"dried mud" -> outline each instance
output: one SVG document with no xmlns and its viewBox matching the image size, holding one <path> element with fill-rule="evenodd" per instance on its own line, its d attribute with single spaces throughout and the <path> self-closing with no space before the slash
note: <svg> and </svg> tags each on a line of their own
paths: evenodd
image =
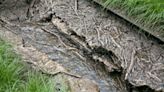
<svg viewBox="0 0 164 92">
<path fill-rule="evenodd" d="M 96 81 L 100 89 L 100 92 L 164 92 L 164 68 L 164 52 L 162 44 L 158 43 L 155 39 L 146 35 L 138 29 L 130 24 L 114 15 L 109 12 L 104 12 L 101 7 L 95 4 L 89 0 L 78 0 L 78 2 L 75 0 L 33 0 L 32 2 L 28 2 L 25 0 L 12 0 L 12 2 L 9 0 L 5 0 L 0 6 L 0 26 L 1 30 L 6 29 L 22 37 L 23 38 L 22 42 L 24 45 L 24 47 L 32 46 L 36 48 L 37 50 L 47 54 L 49 58 L 55 62 L 59 63 L 72 73 L 76 73 L 85 78 Z"/>
</svg>

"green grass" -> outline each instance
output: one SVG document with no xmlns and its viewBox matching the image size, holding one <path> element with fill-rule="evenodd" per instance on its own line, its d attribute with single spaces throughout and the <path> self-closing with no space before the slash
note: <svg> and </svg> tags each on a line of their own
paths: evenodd
<svg viewBox="0 0 164 92">
<path fill-rule="evenodd" d="M 55 89 L 53 83 L 51 81 L 52 79 L 47 76 L 42 74 L 39 72 L 33 70 L 29 70 L 26 65 L 21 62 L 22 61 L 20 56 L 14 52 L 11 45 L 2 40 L 0 40 L 0 92 L 55 92 Z M 66 92 L 68 91 L 64 91 L 62 92 Z"/>
<path fill-rule="evenodd" d="M 155 29 L 156 31 L 160 31 L 164 33 L 164 0 L 102 0 L 104 3 L 104 7 L 110 6 L 111 7 L 114 9 L 116 9 L 116 8 L 124 11 L 125 13 L 126 11 L 127 16 L 133 18 L 135 21 L 136 22 L 143 25 L 145 27 L 147 27 L 151 29 Z"/>
</svg>

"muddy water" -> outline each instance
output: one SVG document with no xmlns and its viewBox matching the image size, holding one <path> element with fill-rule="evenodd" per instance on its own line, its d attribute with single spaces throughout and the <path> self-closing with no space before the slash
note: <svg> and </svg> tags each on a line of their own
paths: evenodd
<svg viewBox="0 0 164 92">
<path fill-rule="evenodd" d="M 26 1 L 24 0 L 20 2 L 10 2 L 10 0 L 6 0 L 4 6 L 0 5 L 0 24 L 1 24 L 0 28 L 4 28 L 9 30 L 19 35 L 23 38 L 22 42 L 26 47 L 31 45 L 35 47 L 39 50 L 47 54 L 53 61 L 61 64 L 72 73 L 75 73 L 92 80 L 96 81 L 99 86 L 101 92 L 125 92 L 129 91 L 124 81 L 124 75 L 123 77 L 118 69 L 123 68 L 121 72 L 125 73 L 130 63 L 133 51 L 137 49 L 136 60 L 136 65 L 132 71 L 127 79 L 136 85 L 138 82 L 139 86 L 141 83 L 145 84 L 143 80 L 149 81 L 148 83 L 152 84 L 144 73 L 152 69 L 152 67 L 163 66 L 162 62 L 164 57 L 164 51 L 159 44 L 139 33 L 133 28 L 128 24 L 125 21 L 121 20 L 113 15 L 109 16 L 108 13 L 102 12 L 102 8 L 94 4 L 88 0 L 79 0 L 77 8 L 74 0 L 40 0 L 40 2 L 37 0 L 34 4 L 28 5 Z M 52 15 L 57 16 L 54 18 L 61 20 L 64 25 L 64 27 L 60 25 L 52 23 Z M 74 33 L 69 34 L 69 33 L 62 31 L 64 30 L 74 31 Z M 153 83 L 159 82 L 162 83 L 163 79 L 161 78 Z M 158 73 L 161 74 L 155 78 L 163 76 L 163 73 Z M 144 70 L 146 65 L 149 65 L 148 69 Z M 119 73 L 114 75 L 115 70 Z M 141 60 L 144 63 L 140 63 Z M 155 66 L 151 65 L 155 63 Z M 140 72 L 134 72 L 136 71 L 142 71 Z M 147 92 L 151 92 L 149 89 Z M 138 92 L 143 92 L 139 90 Z M 157 70 L 151 71 L 153 72 Z"/>
</svg>

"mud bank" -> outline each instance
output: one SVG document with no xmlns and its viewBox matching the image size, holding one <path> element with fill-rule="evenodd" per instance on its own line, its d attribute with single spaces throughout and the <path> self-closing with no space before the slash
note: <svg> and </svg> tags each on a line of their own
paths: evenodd
<svg viewBox="0 0 164 92">
<path fill-rule="evenodd" d="M 39 51 L 46 53 L 50 59 L 64 66 L 68 70 L 73 73 L 79 74 L 81 76 L 88 79 L 96 81 L 100 89 L 100 92 L 159 92 L 164 90 L 163 84 L 164 80 L 164 51 L 162 45 L 158 43 L 153 39 L 143 34 L 142 32 L 136 31 L 137 29 L 121 19 L 116 17 L 108 12 L 104 12 L 101 7 L 93 3 L 89 0 L 78 0 L 78 2 L 75 0 L 35 0 L 32 2 L 27 4 L 26 0 L 9 2 L 11 0 L 5 0 L 5 4 L 0 4 L 0 23 L 2 29 L 6 29 L 22 37 L 23 41 L 24 47 L 33 46 Z"/>
</svg>

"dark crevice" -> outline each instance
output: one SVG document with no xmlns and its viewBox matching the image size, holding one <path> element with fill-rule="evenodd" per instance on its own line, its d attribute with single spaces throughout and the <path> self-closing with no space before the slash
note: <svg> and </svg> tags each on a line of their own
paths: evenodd
<svg viewBox="0 0 164 92">
<path fill-rule="evenodd" d="M 43 22 L 48 23 L 46 22 L 51 22 L 52 18 L 55 14 L 56 13 L 51 13 L 41 19 L 39 22 Z"/>
<path fill-rule="evenodd" d="M 161 90 L 157 91 L 153 89 L 146 85 L 139 86 L 135 86 L 131 84 L 128 80 L 125 81 L 126 87 L 128 92 L 164 92 Z"/>
<path fill-rule="evenodd" d="M 100 46 L 98 47 L 94 47 L 92 50 L 93 55 L 95 53 L 99 55 L 103 55 L 103 56 L 111 58 L 113 63 L 114 63 L 115 59 L 114 61 L 113 56 L 116 60 L 117 58 L 117 57 L 112 51 L 108 51 L 108 50 Z"/>
<path fill-rule="evenodd" d="M 98 55 L 100 57 L 105 57 L 110 63 L 110 64 L 115 66 L 116 67 L 112 69 L 111 73 L 115 74 L 119 73 L 118 74 L 122 72 L 122 69 L 119 63 L 118 58 L 113 52 L 106 49 L 100 46 L 98 47 L 94 47 L 92 50 L 92 55 Z"/>
<path fill-rule="evenodd" d="M 141 92 L 155 92 L 155 90 L 154 90 L 149 87 L 145 85 L 143 86 L 137 87 L 133 87 L 133 89 L 138 91 Z"/>
<path fill-rule="evenodd" d="M 32 1 L 33 0 L 26 0 L 25 2 L 30 5 Z"/>
<path fill-rule="evenodd" d="M 127 82 L 126 85 L 126 86 L 128 90 L 128 92 L 157 92 L 157 91 L 156 91 L 152 89 L 148 86 L 144 85 L 143 86 L 139 86 L 137 87 Z M 163 91 L 159 91 L 158 92 L 162 92 Z"/>
<path fill-rule="evenodd" d="M 71 33 L 70 35 L 75 36 L 79 39 L 83 41 L 84 43 L 85 41 L 88 46 L 88 43 L 86 42 L 86 38 L 84 36 L 80 36 L 74 31 L 70 29 L 68 30 L 72 32 Z"/>
</svg>

